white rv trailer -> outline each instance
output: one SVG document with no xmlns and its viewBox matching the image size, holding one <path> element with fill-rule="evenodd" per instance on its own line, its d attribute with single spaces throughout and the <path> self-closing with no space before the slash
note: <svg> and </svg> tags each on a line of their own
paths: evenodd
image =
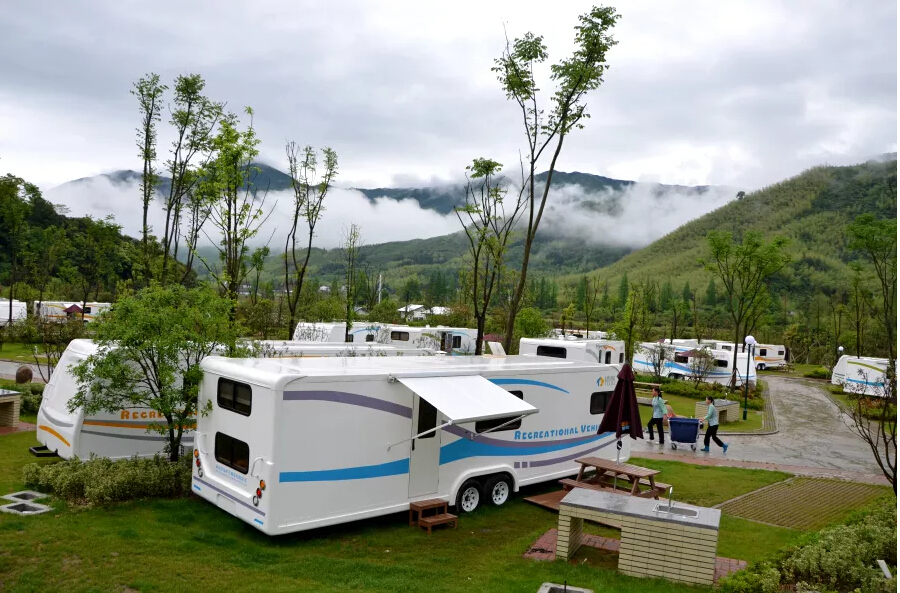
<svg viewBox="0 0 900 593">
<path fill-rule="evenodd" d="M 663 365 L 662 376 L 677 379 L 686 379 L 691 377 L 692 373 L 690 366 L 693 352 L 698 348 L 693 347 L 655 343 L 638 343 L 635 348 L 633 364 L 635 370 L 645 374 L 654 372 L 653 365 L 650 354 L 652 349 L 662 346 L 670 349 L 671 354 Z M 725 350 L 705 348 L 715 359 L 714 368 L 703 381 L 709 383 L 731 384 L 733 353 Z M 748 376 L 747 370 L 748 354 L 738 353 L 737 358 L 737 385 L 743 385 Z M 749 380 L 752 385 L 757 379 L 755 366 L 751 364 L 749 370 Z"/>
<path fill-rule="evenodd" d="M 477 338 L 477 330 L 470 328 L 458 328 L 442 326 L 432 326 L 418 327 L 403 325 L 384 325 L 379 331 L 375 341 L 397 346 L 406 344 L 422 348 L 429 348 L 439 350 L 452 355 L 474 354 Z"/>
<path fill-rule="evenodd" d="M 55 301 L 34 301 L 33 306 L 33 312 L 35 316 L 46 320 L 63 321 L 67 319 L 81 319 L 83 316 L 84 321 L 89 322 L 96 320 L 101 313 L 111 308 L 112 303 L 95 302 Z M 83 313 L 67 313 L 66 310 L 74 306 L 83 309 Z"/>
<path fill-rule="evenodd" d="M 764 370 L 768 368 L 781 368 L 787 364 L 786 355 L 786 347 L 783 345 L 777 345 L 756 343 L 754 351 L 754 359 L 757 370 Z M 744 354 L 748 349 L 745 344 L 735 344 L 728 342 L 716 341 L 712 343 L 714 348 L 731 352 L 735 350 Z M 705 344 L 710 342 L 703 341 Z"/>
<path fill-rule="evenodd" d="M 885 379 L 889 360 L 885 358 L 863 357 L 856 357 L 848 355 L 842 355 L 833 369 L 831 383 L 835 385 L 843 385 L 843 392 L 859 395 L 866 395 L 883 397 L 885 393 Z"/>
<path fill-rule="evenodd" d="M 11 318 L 13 323 L 20 321 L 25 320 L 27 316 L 27 303 L 13 299 L 12 302 L 12 313 Z M 0 327 L 7 325 L 10 320 L 10 299 L 0 299 Z"/>
<path fill-rule="evenodd" d="M 588 454 L 616 459 L 615 434 L 598 434 L 600 420 L 616 383 L 620 366 L 516 356 L 490 357 L 279 359 L 230 359 L 210 356 L 202 362 L 201 406 L 212 403 L 212 412 L 198 419 L 197 446 L 192 485 L 194 493 L 267 534 L 276 535 L 404 511 L 412 501 L 441 497 L 467 513 L 483 502 L 500 505 L 521 486 L 560 478 L 578 472 L 574 459 Z M 623 439 L 622 460 L 629 456 L 628 439 Z"/>
<path fill-rule="evenodd" d="M 150 456 L 162 452 L 167 440 L 164 436 L 150 430 L 153 426 L 165 425 L 167 421 L 148 408 L 128 408 L 112 412 L 98 412 L 86 417 L 82 409 L 69 412 L 68 403 L 78 390 L 78 384 L 69 367 L 97 352 L 97 347 L 92 340 L 81 339 L 72 341 L 66 349 L 44 391 L 37 419 L 37 440 L 50 451 L 66 459 L 74 457 L 87 460 L 93 455 L 114 459 L 138 456 Z M 287 342 L 273 341 L 260 349 L 260 356 L 284 358 L 306 358 L 352 356 L 356 357 L 431 356 L 439 353 L 424 349 L 403 349 L 385 345 L 364 345 Z M 185 430 L 182 443 L 187 447 L 193 445 L 193 430 Z"/>
<path fill-rule="evenodd" d="M 519 354 L 551 357 L 569 360 L 587 361 L 604 364 L 615 364 L 624 362 L 625 354 L 624 342 L 620 341 L 593 339 L 586 340 L 570 338 L 521 338 L 519 344 Z"/>
</svg>

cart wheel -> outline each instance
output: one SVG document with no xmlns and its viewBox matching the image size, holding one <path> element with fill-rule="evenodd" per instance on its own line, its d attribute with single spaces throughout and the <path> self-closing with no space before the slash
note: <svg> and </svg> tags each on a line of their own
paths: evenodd
<svg viewBox="0 0 900 593">
<path fill-rule="evenodd" d="M 677 448 L 677 444 L 673 442 L 671 445 L 671 448 L 674 450 L 678 449 Z"/>
<path fill-rule="evenodd" d="M 697 446 L 696 444 L 692 444 L 691 447 L 692 451 L 697 451 Z"/>
</svg>

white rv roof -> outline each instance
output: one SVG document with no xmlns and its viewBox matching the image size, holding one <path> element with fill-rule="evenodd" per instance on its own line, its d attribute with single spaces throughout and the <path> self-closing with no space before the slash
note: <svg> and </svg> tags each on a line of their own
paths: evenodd
<svg viewBox="0 0 900 593">
<path fill-rule="evenodd" d="M 484 357 L 480 356 L 372 357 L 291 358 L 243 359 L 209 356 L 201 362 L 202 369 L 220 375 L 280 389 L 288 381 L 304 377 L 378 376 L 411 377 L 477 375 L 485 371 L 511 372 L 537 370 L 547 372 L 569 372 L 575 370 L 599 371 L 597 363 L 541 358 L 530 356 Z M 610 366 L 618 372 L 618 367 Z"/>
<path fill-rule="evenodd" d="M 423 399 L 429 402 L 454 424 L 516 416 L 521 416 L 535 413 L 539 410 L 479 375 L 460 376 L 410 377 L 397 379 Z"/>
</svg>

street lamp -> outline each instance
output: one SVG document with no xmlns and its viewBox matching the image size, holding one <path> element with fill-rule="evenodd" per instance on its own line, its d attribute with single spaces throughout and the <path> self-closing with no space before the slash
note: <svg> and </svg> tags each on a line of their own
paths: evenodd
<svg viewBox="0 0 900 593">
<path fill-rule="evenodd" d="M 756 340 L 752 335 L 747 335 L 744 341 L 746 346 L 745 351 L 747 351 L 747 365 L 746 374 L 744 380 L 744 390 L 745 394 L 743 414 L 743 420 L 747 421 L 748 411 L 748 401 L 749 379 L 749 372 L 750 362 L 754 355 Z"/>
</svg>

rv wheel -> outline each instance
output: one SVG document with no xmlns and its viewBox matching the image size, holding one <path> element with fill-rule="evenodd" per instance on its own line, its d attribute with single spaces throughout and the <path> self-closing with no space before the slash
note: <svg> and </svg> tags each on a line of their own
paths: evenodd
<svg viewBox="0 0 900 593">
<path fill-rule="evenodd" d="M 766 368 L 765 364 L 761 363 L 756 366 L 757 370 L 765 370 Z"/>
<path fill-rule="evenodd" d="M 468 513 L 475 511 L 479 507 L 481 496 L 481 489 L 479 483 L 475 480 L 467 480 L 460 489 L 456 501 L 456 508 Z"/>
<path fill-rule="evenodd" d="M 500 475 L 489 480 L 485 492 L 491 503 L 495 506 L 502 506 L 509 498 L 512 488 L 510 479 L 505 475 Z"/>
</svg>

